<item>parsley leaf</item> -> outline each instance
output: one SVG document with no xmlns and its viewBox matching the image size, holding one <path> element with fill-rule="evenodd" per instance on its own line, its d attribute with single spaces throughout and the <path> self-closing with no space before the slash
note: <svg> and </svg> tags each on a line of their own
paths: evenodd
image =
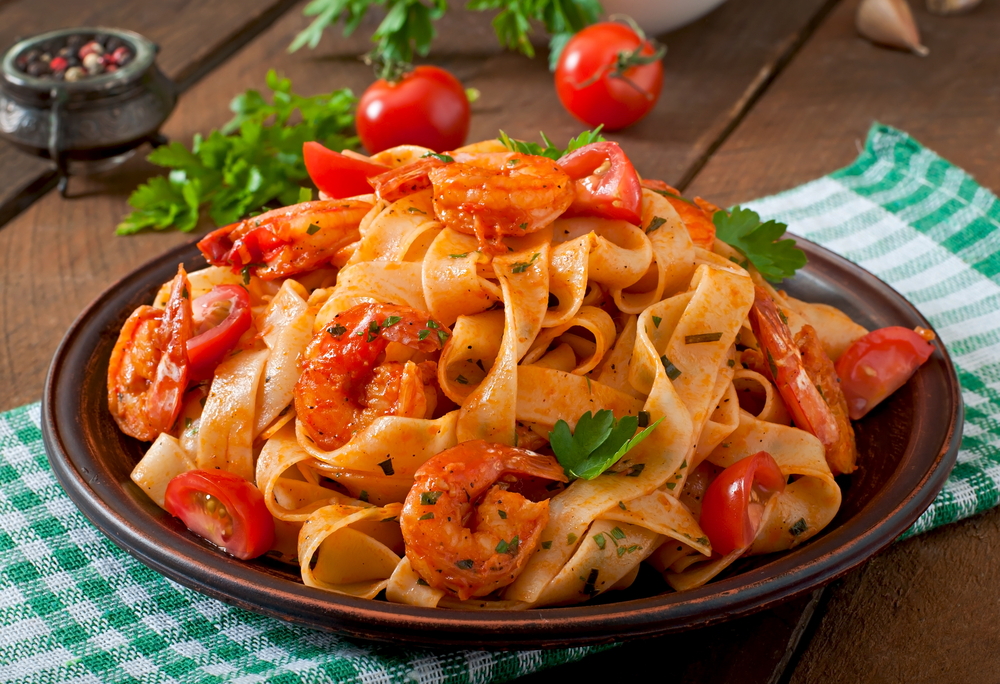
<svg viewBox="0 0 1000 684">
<path fill-rule="evenodd" d="M 592 143 L 606 141 L 600 134 L 603 124 L 591 131 L 585 131 L 569 141 L 565 149 L 557 148 L 542 131 L 540 135 L 545 145 L 544 147 L 536 143 L 517 140 L 510 138 L 504 131 L 500 131 L 499 139 L 509 150 L 525 154 L 546 157 L 554 161 L 579 148 Z"/>
<path fill-rule="evenodd" d="M 309 182 L 302 155 L 303 143 L 314 140 L 336 150 L 357 146 L 357 138 L 348 136 L 353 120 L 354 96 L 346 89 L 309 97 L 302 97 L 292 92 L 290 79 L 279 77 L 273 70 L 268 72 L 266 82 L 273 94 L 270 102 L 256 90 L 249 90 L 233 99 L 230 107 L 236 116 L 221 129 L 213 131 L 207 136 L 195 135 L 190 148 L 177 141 L 153 150 L 148 161 L 171 170 L 167 177 L 156 176 L 137 188 L 128 199 L 133 211 L 117 226 L 118 235 L 131 234 L 147 228 L 159 230 L 174 227 L 185 232 L 193 230 L 198 223 L 201 210 L 207 208 L 209 216 L 219 227 L 234 222 L 274 201 L 286 206 L 312 197 L 312 191 L 301 186 Z"/>
<path fill-rule="evenodd" d="M 550 444 L 559 462 L 564 468 L 568 476 L 586 479 L 594 479 L 622 458 L 625 454 L 644 440 L 663 421 L 662 417 L 636 436 L 639 419 L 635 416 L 625 416 L 617 421 L 611 411 L 605 409 L 597 412 L 596 417 L 589 411 L 578 419 L 575 431 L 571 433 L 568 424 L 560 419 L 549 434 Z"/>
<path fill-rule="evenodd" d="M 749 260 L 765 278 L 773 282 L 779 282 L 794 275 L 795 271 L 806 264 L 806 254 L 796 247 L 794 241 L 790 239 L 778 240 L 786 231 L 788 225 L 771 220 L 762 224 L 758 214 L 754 211 L 736 206 L 729 215 L 723 211 L 716 212 L 712 218 L 716 228 L 716 237 L 733 247 Z"/>
</svg>

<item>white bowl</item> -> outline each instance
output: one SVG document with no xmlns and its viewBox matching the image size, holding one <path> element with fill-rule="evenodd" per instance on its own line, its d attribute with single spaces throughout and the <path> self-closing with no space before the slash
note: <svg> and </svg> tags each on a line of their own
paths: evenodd
<svg viewBox="0 0 1000 684">
<path fill-rule="evenodd" d="M 655 36 L 693 22 L 721 4 L 725 0 L 601 0 L 607 15 L 624 14 L 631 16 L 648 35 Z"/>
</svg>

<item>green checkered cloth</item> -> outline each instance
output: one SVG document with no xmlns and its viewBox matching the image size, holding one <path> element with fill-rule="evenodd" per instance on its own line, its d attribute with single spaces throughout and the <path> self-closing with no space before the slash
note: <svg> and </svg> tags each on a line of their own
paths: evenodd
<svg viewBox="0 0 1000 684">
<path fill-rule="evenodd" d="M 37 403 L 0 415 L 0 681 L 37 682 L 367 682 L 497 682 L 580 658 L 599 649 L 568 649 L 514 653 L 406 648 L 353 640 L 292 625 L 226 605 L 171 582 L 125 554 L 91 526 L 59 487 L 47 464 L 39 430 L 40 408 Z M 1000 202 L 968 176 L 897 130 L 875 125 L 863 155 L 850 167 L 791 191 L 750 204 L 763 215 L 785 220 L 794 232 L 835 250 L 894 285 L 931 320 L 957 362 L 966 406 L 965 434 L 958 464 L 940 496 L 907 534 L 915 534 L 997 505 L 1000 461 L 996 445 L 1000 364 L 1000 230 Z"/>
</svg>

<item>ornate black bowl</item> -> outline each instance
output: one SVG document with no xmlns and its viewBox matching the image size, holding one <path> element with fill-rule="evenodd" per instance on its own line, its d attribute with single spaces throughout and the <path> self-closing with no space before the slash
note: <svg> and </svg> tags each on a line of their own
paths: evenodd
<svg viewBox="0 0 1000 684">
<path fill-rule="evenodd" d="M 24 152 L 53 160 L 60 176 L 59 187 L 64 196 L 69 173 L 78 169 L 98 169 L 114 163 L 146 141 L 156 145 L 165 142 L 158 132 L 176 103 L 176 86 L 156 67 L 155 58 L 158 48 L 154 43 L 134 32 L 107 28 L 70 28 L 45 33 L 18 42 L 5 53 L 0 64 L 0 136 Z M 133 56 L 130 62 L 116 71 L 73 82 L 62 81 L 49 77 L 32 77 L 16 67 L 17 58 L 27 51 L 73 35 L 93 36 L 103 34 L 116 37 L 128 46 Z"/>
</svg>

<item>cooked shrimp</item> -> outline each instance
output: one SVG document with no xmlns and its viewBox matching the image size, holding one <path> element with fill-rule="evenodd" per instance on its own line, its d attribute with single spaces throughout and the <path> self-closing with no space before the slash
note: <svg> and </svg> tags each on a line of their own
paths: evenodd
<svg viewBox="0 0 1000 684">
<path fill-rule="evenodd" d="M 475 155 L 459 155 L 460 160 L 433 169 L 428 173 L 434 189 L 434 209 L 437 216 L 446 226 L 459 232 L 477 237 L 484 251 L 506 251 L 499 242 L 503 237 L 530 234 L 548 225 L 571 205 L 575 193 L 572 180 L 555 162 L 543 157 L 507 152 Z"/>
<path fill-rule="evenodd" d="M 712 219 L 718 208 L 699 197 L 693 203 L 681 197 L 680 192 L 674 188 L 659 180 L 643 179 L 642 185 L 663 195 L 677 212 L 695 245 L 705 249 L 711 250 L 714 243 L 716 230 Z"/>
<path fill-rule="evenodd" d="M 835 443 L 826 446 L 826 458 L 834 475 L 851 473 L 855 470 L 858 455 L 853 427 L 850 421 L 847 401 L 841 388 L 834 364 L 825 351 L 814 328 L 807 323 L 794 338 L 801 353 L 804 366 L 808 375 L 828 405 L 837 424 L 839 437 Z"/>
<path fill-rule="evenodd" d="M 796 425 L 817 437 L 828 450 L 840 440 L 840 432 L 835 416 L 807 372 L 799 349 L 771 296 L 760 287 L 756 287 L 755 300 L 748 317 L 764 358 L 767 374 L 775 384 Z"/>
<path fill-rule="evenodd" d="M 152 441 L 161 433 L 170 431 L 177 419 L 188 382 L 188 362 L 186 345 L 192 334 L 192 314 L 189 283 L 184 269 L 181 265 L 173 282 L 165 310 L 143 305 L 134 311 L 123 326 L 110 358 L 108 372 L 108 401 L 110 410 L 121 431 L 139 440 Z"/>
<path fill-rule="evenodd" d="M 375 190 L 378 197 L 389 202 L 393 202 L 405 196 L 431 187 L 431 182 L 429 176 L 430 171 L 445 164 L 439 157 L 430 156 L 425 158 L 421 158 L 388 171 L 369 179 L 370 183 Z"/>
<path fill-rule="evenodd" d="M 354 433 L 365 428 L 380 416 L 392 415 L 423 418 L 432 414 L 437 403 L 436 364 L 432 361 L 399 363 L 391 362 L 376 364 L 389 342 L 396 342 L 425 353 L 440 351 L 451 332 L 427 314 L 408 307 L 382 304 L 362 304 L 335 316 L 327 327 L 316 335 L 305 350 L 301 374 L 294 391 L 297 418 L 319 447 L 326 450 L 336 449 L 349 441 Z"/>
<path fill-rule="evenodd" d="M 211 232 L 198 243 L 199 248 L 211 264 L 218 266 L 230 266 L 235 272 L 243 269 L 266 280 L 285 277 L 323 266 L 344 247 L 360 238 L 358 223 L 373 206 L 371 202 L 356 198 L 338 200 L 326 200 L 302 203 L 270 211 Z"/>
<path fill-rule="evenodd" d="M 461 600 L 484 596 L 514 581 L 532 555 L 548 522 L 548 500 L 532 501 L 506 488 L 516 476 L 535 477 L 562 482 L 567 479 L 556 458 L 513 447 L 480 441 L 462 443 L 431 458 L 416 471 L 414 484 L 406 499 L 400 521 L 408 558 L 412 566 L 430 586 L 452 592 Z"/>
</svg>

